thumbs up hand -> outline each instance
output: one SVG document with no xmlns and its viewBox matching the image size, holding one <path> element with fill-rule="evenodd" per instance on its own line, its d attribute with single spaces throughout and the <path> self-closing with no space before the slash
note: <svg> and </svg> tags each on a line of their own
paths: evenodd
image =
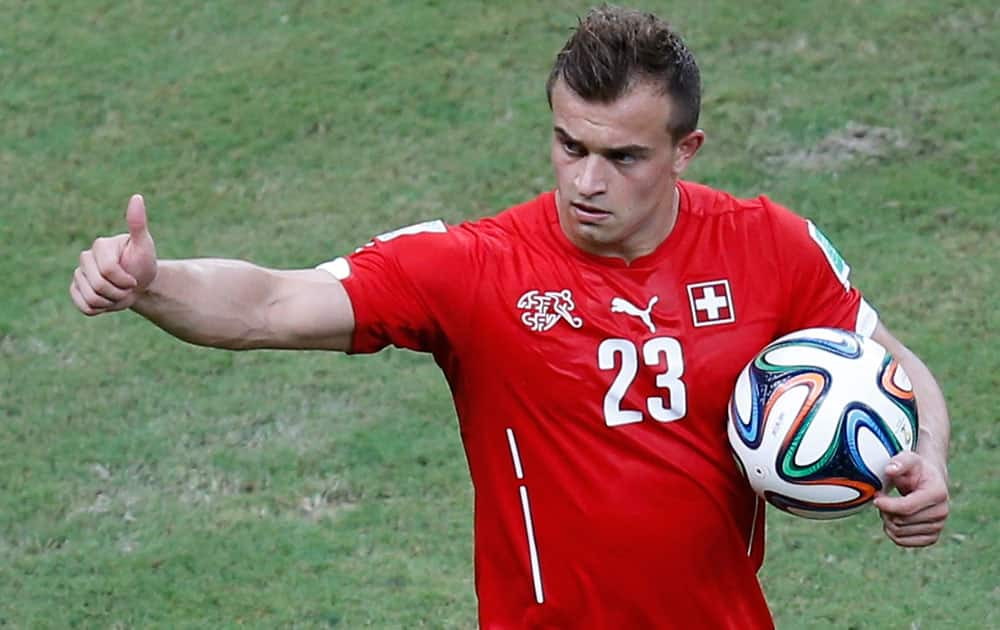
<svg viewBox="0 0 1000 630">
<path fill-rule="evenodd" d="M 155 245 L 148 229 L 144 200 L 141 195 L 132 195 L 126 213 L 129 233 L 96 239 L 90 248 L 80 253 L 79 266 L 75 269 L 69 291 L 72 299 L 77 308 L 86 315 L 95 315 L 129 308 L 156 277 L 157 265 Z"/>
</svg>

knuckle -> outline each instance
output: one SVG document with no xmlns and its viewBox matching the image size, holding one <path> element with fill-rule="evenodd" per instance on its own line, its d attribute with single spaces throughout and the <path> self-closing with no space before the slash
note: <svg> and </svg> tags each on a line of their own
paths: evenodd
<svg viewBox="0 0 1000 630">
<path fill-rule="evenodd" d="M 97 237 L 94 242 L 92 247 L 95 251 L 99 250 L 103 250 L 108 248 L 113 247 L 115 239 L 112 237 L 105 237 Z"/>
<path fill-rule="evenodd" d="M 113 270 L 113 266 L 111 262 L 107 257 L 102 256 L 98 256 L 95 258 L 96 266 L 98 271 L 102 277 L 108 276 Z"/>
<path fill-rule="evenodd" d="M 108 257 L 108 256 L 113 250 L 113 244 L 110 238 L 101 237 L 95 241 L 92 247 L 92 252 L 96 260 L 99 264 Z"/>
<path fill-rule="evenodd" d="M 105 278 L 102 276 L 97 278 L 96 278 L 91 281 L 91 287 L 95 293 L 102 296 L 109 291 L 109 284 Z"/>
<path fill-rule="evenodd" d="M 85 284 L 80 286 L 81 297 L 87 305 L 92 307 L 100 303 L 99 302 L 100 298 L 88 284 Z"/>
</svg>

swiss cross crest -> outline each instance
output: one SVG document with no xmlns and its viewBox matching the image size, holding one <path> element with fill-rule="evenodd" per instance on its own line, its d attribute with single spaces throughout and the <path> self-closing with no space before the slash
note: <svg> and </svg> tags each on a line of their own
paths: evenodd
<svg viewBox="0 0 1000 630">
<path fill-rule="evenodd" d="M 686 285 L 692 314 L 693 325 L 697 327 L 735 322 L 736 316 L 729 283 L 727 279 Z"/>
<path fill-rule="evenodd" d="M 520 319 L 529 329 L 538 332 L 550 330 L 561 320 L 566 322 L 574 328 L 581 328 L 583 324 L 582 319 L 571 314 L 576 309 L 570 290 L 565 289 L 561 291 L 547 291 L 531 290 L 524 293 L 517 301 L 517 307 L 523 310 Z"/>
</svg>

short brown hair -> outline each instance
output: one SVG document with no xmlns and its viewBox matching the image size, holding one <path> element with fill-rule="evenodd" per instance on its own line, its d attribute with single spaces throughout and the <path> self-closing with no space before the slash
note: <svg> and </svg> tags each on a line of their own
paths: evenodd
<svg viewBox="0 0 1000 630">
<path fill-rule="evenodd" d="M 583 18 L 556 58 L 548 79 L 546 88 L 550 106 L 553 87 L 561 77 L 577 95 L 588 101 L 609 103 L 618 99 L 639 82 L 647 82 L 659 88 L 670 97 L 675 108 L 671 119 L 666 124 L 675 142 L 697 128 L 701 96 L 700 75 L 694 56 L 670 25 L 652 14 L 605 4 L 592 10 Z"/>
</svg>

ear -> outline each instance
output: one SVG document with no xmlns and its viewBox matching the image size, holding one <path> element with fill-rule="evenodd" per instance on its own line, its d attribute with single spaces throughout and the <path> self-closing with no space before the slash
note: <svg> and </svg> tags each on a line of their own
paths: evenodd
<svg viewBox="0 0 1000 630">
<path fill-rule="evenodd" d="M 689 164 L 705 141 L 705 135 L 702 129 L 697 129 L 684 136 L 681 140 L 676 143 L 673 165 L 674 176 L 678 177 L 684 172 Z"/>
</svg>

